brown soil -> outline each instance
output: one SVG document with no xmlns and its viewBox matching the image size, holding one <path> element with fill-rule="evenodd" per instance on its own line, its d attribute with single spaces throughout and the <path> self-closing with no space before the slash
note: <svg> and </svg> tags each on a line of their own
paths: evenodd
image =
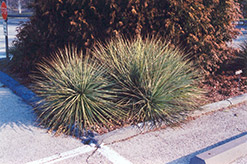
<svg viewBox="0 0 247 164">
<path fill-rule="evenodd" d="M 205 96 L 200 103 L 200 105 L 202 105 L 227 99 L 231 97 L 237 96 L 242 94 L 247 93 L 247 76 L 242 75 L 235 75 L 235 71 L 231 71 L 225 72 L 223 71 L 222 73 L 218 74 L 215 76 L 208 77 L 200 83 L 199 87 L 201 88 L 206 92 Z M 23 85 L 31 89 L 32 83 L 31 78 L 27 75 L 20 74 L 14 73 L 9 71 L 7 67 L 0 61 L 0 70 L 8 74 Z"/>
<path fill-rule="evenodd" d="M 225 99 L 246 93 L 247 93 L 247 76 L 239 75 L 235 75 L 235 71 L 228 71 L 227 73 L 223 72 L 214 76 L 209 77 L 204 80 L 200 83 L 200 88 L 202 88 L 206 91 L 205 97 L 202 98 L 201 102 L 199 102 L 199 105 L 203 105 L 214 102 L 220 101 Z M 21 74 L 17 74 L 9 71 L 7 67 L 6 61 L 1 61 L 0 59 L 0 70 L 6 73 L 19 82 L 23 85 L 31 89 L 32 84 L 31 80 L 28 75 Z M 97 132 L 101 134 L 116 129 L 116 128 L 128 125 L 126 123 L 122 125 L 117 125 L 109 129 L 105 129 L 103 128 L 97 129 Z"/>
<path fill-rule="evenodd" d="M 218 101 L 227 99 L 231 97 L 237 96 L 242 94 L 247 93 L 247 77 L 242 75 L 235 75 L 235 72 L 231 71 L 230 71 L 226 73 L 224 72 L 216 76 L 210 77 L 203 81 L 202 82 L 200 85 L 200 87 L 204 89 L 207 92 L 206 95 L 205 95 L 208 100 L 208 102 L 216 102 Z"/>
</svg>

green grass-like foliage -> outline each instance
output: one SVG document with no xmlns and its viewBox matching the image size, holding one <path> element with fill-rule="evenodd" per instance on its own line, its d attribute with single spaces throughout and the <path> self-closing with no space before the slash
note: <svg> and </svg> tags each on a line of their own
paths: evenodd
<svg viewBox="0 0 247 164">
<path fill-rule="evenodd" d="M 96 61 L 91 58 L 83 56 L 77 49 L 72 47 L 73 48 L 65 48 L 64 50 L 60 50 L 54 55 L 52 59 L 46 60 L 38 65 L 38 69 L 43 76 L 38 76 L 34 77 L 36 84 L 34 89 L 42 99 L 38 104 L 37 109 L 41 123 L 52 130 L 56 130 L 57 133 L 73 134 L 80 132 L 79 135 L 83 134 L 88 130 L 92 130 L 97 131 L 97 128 L 104 127 L 108 127 L 116 123 L 116 118 L 120 119 L 122 116 L 122 112 L 115 110 L 112 100 L 114 97 L 110 90 L 112 83 L 108 81 L 105 73 L 105 69 L 101 66 Z"/>
<path fill-rule="evenodd" d="M 195 100 L 197 99 L 201 92 L 196 85 L 196 81 L 199 79 L 198 72 L 186 58 L 187 55 L 177 48 L 173 48 L 169 47 L 169 44 L 158 39 L 149 38 L 143 39 L 139 37 L 130 41 L 122 37 L 118 37 L 105 44 L 98 43 L 93 51 L 93 55 L 102 63 L 107 66 L 110 76 L 115 84 L 115 92 L 117 96 L 115 103 L 121 108 L 128 112 L 128 120 L 133 123 L 151 121 L 155 126 L 164 121 L 169 124 L 178 122 L 185 117 L 187 112 L 196 108 L 197 106 Z"/>
</svg>

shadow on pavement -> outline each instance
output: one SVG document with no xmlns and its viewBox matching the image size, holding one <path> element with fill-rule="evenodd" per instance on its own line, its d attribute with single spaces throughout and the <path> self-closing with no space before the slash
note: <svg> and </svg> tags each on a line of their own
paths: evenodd
<svg viewBox="0 0 247 164">
<path fill-rule="evenodd" d="M 219 146 L 231 141 L 241 137 L 245 135 L 247 135 L 247 132 L 244 132 L 240 134 L 227 139 L 223 141 L 219 142 L 215 144 L 205 148 L 197 151 L 193 153 L 187 155 L 175 160 L 168 163 L 166 164 L 189 164 L 191 159 L 195 156 L 202 153 L 212 149 Z"/>
<path fill-rule="evenodd" d="M 24 103 L 20 98 L 15 95 L 7 88 L 2 84 L 0 84 L 0 133 L 4 128 L 20 129 L 30 130 L 31 132 L 30 126 L 35 126 L 35 115 L 32 110 L 32 107 Z"/>
</svg>

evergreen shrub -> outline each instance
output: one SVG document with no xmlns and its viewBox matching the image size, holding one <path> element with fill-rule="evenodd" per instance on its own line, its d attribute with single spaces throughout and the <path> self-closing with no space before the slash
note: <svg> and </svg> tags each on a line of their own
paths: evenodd
<svg viewBox="0 0 247 164">
<path fill-rule="evenodd" d="M 237 36 L 239 32 L 234 26 L 233 21 L 239 20 L 240 14 L 239 3 L 235 0 L 173 0 L 45 0 L 47 1 L 34 0 L 32 7 L 34 13 L 29 22 L 25 24 L 19 29 L 19 33 L 15 42 L 15 46 L 19 49 L 18 53 L 14 54 L 13 63 L 13 70 L 29 73 L 30 70 L 35 70 L 34 64 L 45 56 L 49 56 L 56 48 L 61 48 L 68 44 L 73 44 L 85 51 L 93 46 L 96 40 L 104 41 L 115 35 L 122 35 L 131 36 L 140 35 L 144 36 L 157 34 L 171 41 L 174 46 L 180 45 L 190 52 L 190 57 L 208 74 L 216 72 L 224 61 L 231 57 L 230 48 L 225 44 Z"/>
</svg>

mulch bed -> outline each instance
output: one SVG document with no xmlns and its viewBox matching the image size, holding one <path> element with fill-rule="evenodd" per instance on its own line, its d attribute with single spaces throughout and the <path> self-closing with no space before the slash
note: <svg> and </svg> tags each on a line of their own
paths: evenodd
<svg viewBox="0 0 247 164">
<path fill-rule="evenodd" d="M 230 71 L 225 72 L 223 71 L 214 76 L 208 77 L 200 83 L 199 87 L 203 89 L 206 92 L 205 97 L 200 104 L 202 105 L 227 99 L 231 97 L 237 96 L 242 94 L 247 93 L 247 76 L 242 75 L 244 74 L 239 75 L 235 75 L 235 71 L 230 70 Z M 31 89 L 32 82 L 29 76 L 27 75 L 19 74 L 11 72 L 9 70 L 5 64 L 3 64 L 3 61 L 0 61 L 0 70 L 8 74 L 23 85 Z"/>
<path fill-rule="evenodd" d="M 206 95 L 205 95 L 208 100 L 208 102 L 215 102 L 227 99 L 231 97 L 237 96 L 242 94 L 247 93 L 247 77 L 243 75 L 235 75 L 235 73 L 234 71 L 230 71 L 228 72 L 222 72 L 222 73 L 212 77 L 210 77 L 203 81 L 200 85 L 201 89 L 202 88 L 207 92 Z"/>
<path fill-rule="evenodd" d="M 222 71 L 222 72 L 217 74 L 217 75 L 209 77 L 202 81 L 199 86 L 201 88 L 206 92 L 205 97 L 203 97 L 199 103 L 200 106 L 203 105 L 227 99 L 231 97 L 232 97 L 246 93 L 247 93 L 247 76 L 242 75 L 235 75 L 235 71 L 230 71 L 226 72 Z M 3 61 L 0 61 L 0 70 L 8 74 L 13 78 L 18 81 L 23 85 L 31 89 L 32 89 L 32 83 L 30 77 L 27 75 L 21 74 L 17 74 L 12 72 L 8 69 L 6 63 L 5 65 Z M 101 129 L 97 129 L 97 132 L 101 134 L 105 133 L 109 131 L 109 129 L 103 128 L 99 128 Z M 110 128 L 110 131 L 123 126 L 124 126 L 128 125 L 126 123 L 122 125 L 117 125 L 113 127 Z"/>
</svg>

